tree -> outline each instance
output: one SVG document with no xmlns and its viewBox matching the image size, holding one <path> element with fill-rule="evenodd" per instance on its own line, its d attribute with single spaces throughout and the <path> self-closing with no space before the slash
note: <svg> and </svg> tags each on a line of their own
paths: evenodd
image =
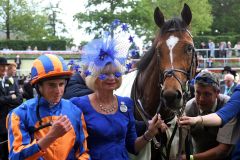
<svg viewBox="0 0 240 160">
<path fill-rule="evenodd" d="M 11 37 L 11 33 L 16 35 L 16 37 L 21 37 L 21 39 L 27 38 L 30 39 L 39 39 L 44 35 L 47 33 L 45 29 L 44 28 L 46 21 L 47 20 L 45 16 L 37 14 L 28 4 L 25 0 L 0 0 L 0 18 L 3 23 L 0 24 L 0 29 L 6 32 L 6 39 L 10 39 Z"/>
<path fill-rule="evenodd" d="M 238 33 L 240 32 L 239 23 L 238 19 L 240 18 L 240 9 L 239 11 L 240 4 L 240 0 L 226 0 L 228 1 L 222 0 L 210 0 L 210 4 L 211 3 L 213 8 L 212 12 L 214 21 L 213 20 L 212 31 L 213 35 L 216 31 L 220 33 L 221 34 L 234 33 Z"/>
<path fill-rule="evenodd" d="M 60 14 L 62 14 L 62 9 L 59 7 L 60 1 L 58 2 L 54 5 L 52 3 L 48 4 L 50 5 L 43 10 L 46 12 L 46 13 L 48 17 L 48 22 L 47 26 L 50 35 L 49 36 L 53 38 L 55 37 L 56 38 L 58 37 L 57 32 L 66 33 L 67 31 L 64 23 L 59 17 Z"/>
<path fill-rule="evenodd" d="M 137 3 L 136 7 L 130 12 L 130 19 L 133 21 L 129 24 L 133 24 L 134 28 L 138 35 L 142 36 L 144 35 L 149 38 L 152 37 L 158 28 L 157 28 L 153 19 L 153 14 L 154 10 L 158 5 L 164 15 L 166 20 L 171 18 L 175 16 L 179 16 L 183 7 L 184 3 L 186 3 L 190 6 L 192 13 L 191 31 L 192 34 L 195 35 L 202 34 L 200 33 L 210 31 L 212 22 L 213 20 L 211 13 L 211 6 L 208 2 L 208 0 L 195 1 L 183 0 L 175 1 L 177 0 L 170 0 L 166 1 L 158 0 L 141 0 L 141 2 Z"/>
<path fill-rule="evenodd" d="M 90 0 L 86 5 L 87 12 L 83 13 L 79 13 L 75 15 L 75 19 L 79 22 L 80 29 L 84 23 L 89 25 L 85 29 L 87 33 L 93 33 L 98 34 L 100 30 L 105 29 L 114 19 L 118 19 L 129 24 L 136 33 L 140 37 L 144 36 L 147 41 L 151 39 L 158 28 L 156 26 L 153 19 L 153 13 L 156 6 L 160 6 L 166 18 L 179 15 L 184 3 L 187 2 L 191 8 L 193 14 L 192 27 L 192 33 L 195 35 L 202 32 L 209 31 L 212 23 L 211 8 L 207 0 L 197 1 L 193 1 L 181 0 L 176 2 L 176 0 L 170 0 L 166 1 L 158 0 L 134 0 L 130 1 L 114 0 Z"/>
<path fill-rule="evenodd" d="M 43 39 L 41 38 L 45 37 L 48 33 L 45 27 L 47 22 L 47 17 L 45 16 L 34 14 L 25 14 L 23 15 L 19 14 L 12 19 L 12 24 L 14 27 L 13 33 L 14 32 L 19 37 L 21 37 L 21 39 L 36 40 Z M 20 19 L 21 21 L 18 20 Z"/>
<path fill-rule="evenodd" d="M 61 40 L 66 41 L 66 45 L 67 47 L 74 46 L 74 42 L 73 44 L 74 39 L 73 38 L 69 38 L 61 36 L 60 35 L 59 40 Z"/>
<path fill-rule="evenodd" d="M 85 29 L 87 33 L 93 33 L 97 36 L 102 29 L 106 30 L 109 26 L 109 25 L 114 19 L 118 19 L 124 22 L 125 18 L 128 17 L 128 13 L 131 8 L 135 5 L 137 0 L 128 1 L 116 0 L 90 0 L 85 6 L 86 10 L 87 9 L 86 13 L 81 13 L 81 12 L 75 15 L 73 19 L 78 20 L 79 24 L 79 28 L 82 28 L 84 22 L 86 26 Z"/>
</svg>

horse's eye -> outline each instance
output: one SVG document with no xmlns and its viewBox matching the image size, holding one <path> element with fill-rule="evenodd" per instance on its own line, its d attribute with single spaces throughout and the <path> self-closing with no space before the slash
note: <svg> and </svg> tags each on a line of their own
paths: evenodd
<svg viewBox="0 0 240 160">
<path fill-rule="evenodd" d="M 189 54 L 194 52 L 194 47 L 191 45 L 187 45 L 186 48 L 186 52 L 189 53 Z"/>
</svg>

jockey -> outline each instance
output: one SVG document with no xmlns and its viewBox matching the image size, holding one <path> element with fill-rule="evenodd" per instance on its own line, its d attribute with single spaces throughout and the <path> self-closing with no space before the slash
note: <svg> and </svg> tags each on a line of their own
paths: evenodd
<svg viewBox="0 0 240 160">
<path fill-rule="evenodd" d="M 9 115 L 7 126 L 8 130 L 10 153 L 8 158 L 13 160 L 24 159 L 59 159 L 57 160 L 76 159 L 86 160 L 90 159 L 88 152 L 86 141 L 87 134 L 86 127 L 82 111 L 69 101 L 62 98 L 66 85 L 73 72 L 69 71 L 62 57 L 50 54 L 45 54 L 34 60 L 31 72 L 31 83 L 37 89 L 38 97 L 28 100 L 12 111 Z"/>
</svg>

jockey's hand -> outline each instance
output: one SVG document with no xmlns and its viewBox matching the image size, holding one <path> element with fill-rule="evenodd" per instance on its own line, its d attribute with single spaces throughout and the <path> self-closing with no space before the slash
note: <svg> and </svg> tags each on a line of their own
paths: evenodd
<svg viewBox="0 0 240 160">
<path fill-rule="evenodd" d="M 184 117 L 180 117 L 178 122 L 181 126 L 188 125 L 196 125 L 198 123 L 202 123 L 202 117 L 200 116 L 194 117 L 182 116 Z"/>
<path fill-rule="evenodd" d="M 60 116 L 58 120 L 54 121 L 52 124 L 52 126 L 48 134 L 50 136 L 56 139 L 63 136 L 64 135 L 72 129 L 72 125 L 70 121 L 67 117 L 68 116 Z"/>
<path fill-rule="evenodd" d="M 161 118 L 160 114 L 156 114 L 152 119 L 152 120 L 149 121 L 148 131 L 147 132 L 149 136 L 147 137 L 153 137 L 157 134 L 159 133 L 159 129 L 162 131 L 160 132 L 165 132 L 168 127 L 167 126 Z"/>
</svg>

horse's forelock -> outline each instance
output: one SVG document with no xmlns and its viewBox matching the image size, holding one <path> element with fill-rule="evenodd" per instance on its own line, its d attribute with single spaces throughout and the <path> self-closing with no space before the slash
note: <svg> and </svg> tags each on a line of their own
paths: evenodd
<svg viewBox="0 0 240 160">
<path fill-rule="evenodd" d="M 172 30 L 175 31 L 182 31 L 183 29 L 187 29 L 187 27 L 188 27 L 186 23 L 179 18 L 175 17 L 176 18 L 172 18 L 172 19 L 165 22 L 162 27 L 160 33 L 160 35 L 162 35 Z"/>
</svg>

